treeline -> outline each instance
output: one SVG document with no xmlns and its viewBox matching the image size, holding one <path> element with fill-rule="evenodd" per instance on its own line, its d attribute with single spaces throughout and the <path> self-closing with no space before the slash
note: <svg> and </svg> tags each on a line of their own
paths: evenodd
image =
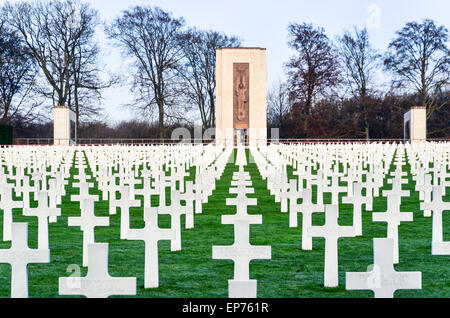
<svg viewBox="0 0 450 318">
<path fill-rule="evenodd" d="M 37 0 L 17 2 L 5 2 L 0 11 L 0 123 L 9 123 L 15 127 L 16 137 L 51 137 L 51 106 L 66 105 L 73 109 L 77 116 L 78 138 L 169 138 L 173 128 L 182 126 L 191 127 L 196 119 L 201 119 L 204 130 L 215 126 L 215 54 L 218 47 L 240 47 L 242 39 L 211 30 L 206 31 L 187 26 L 183 18 L 174 16 L 158 7 L 138 6 L 122 11 L 111 23 L 102 23 L 98 12 L 90 4 L 74 0 Z M 448 30 L 430 19 L 419 22 L 410 22 L 397 32 L 385 52 L 378 52 L 372 47 L 367 30 L 355 28 L 332 41 L 322 29 L 306 23 L 291 23 L 288 27 L 288 44 L 295 54 L 285 65 L 287 81 L 270 89 L 268 101 L 269 126 L 279 128 L 281 138 L 403 138 L 403 114 L 412 106 L 427 106 L 429 137 L 450 137 L 448 100 L 450 71 L 450 54 L 447 46 Z M 104 89 L 119 86 L 128 86 L 135 99 L 130 104 L 140 120 L 111 125 L 101 114 L 109 111 L 99 107 Z M 121 75 L 108 72 L 102 60 L 102 49 L 97 41 L 100 31 L 110 44 L 121 51 L 130 65 Z M 193 119 L 186 116 L 194 110 L 197 115 Z"/>
<path fill-rule="evenodd" d="M 80 124 L 78 134 L 78 139 L 82 141 L 90 139 L 151 139 L 158 140 L 160 139 L 158 122 L 153 123 L 144 121 L 132 120 L 124 121 L 113 124 L 100 121 L 96 121 L 84 122 Z M 31 139 L 53 139 L 53 122 L 46 122 L 44 123 L 26 123 L 22 125 L 17 124 L 15 128 L 16 138 Z M 171 134 L 174 129 L 179 128 L 187 128 L 193 135 L 194 127 L 187 124 L 177 123 L 166 127 L 163 139 L 171 139 Z"/>
<path fill-rule="evenodd" d="M 195 108 L 205 128 L 214 127 L 215 121 L 215 53 L 217 48 L 241 46 L 240 38 L 211 30 L 205 31 L 186 26 L 184 19 L 173 15 L 157 7 L 137 6 L 124 11 L 111 23 L 101 23 L 99 13 L 90 4 L 74 0 L 36 1 L 6 2 L 0 11 L 0 123 L 10 123 L 16 127 L 16 137 L 23 137 L 23 127 L 34 127 L 43 134 L 43 121 L 51 120 L 51 107 L 44 106 L 50 100 L 52 106 L 66 105 L 75 111 L 78 130 L 81 134 L 85 123 L 96 123 L 100 120 L 106 121 L 101 115 L 100 103 L 104 89 L 119 85 L 128 86 L 136 99 L 129 105 L 141 119 L 158 125 L 158 137 L 163 138 L 169 134 L 172 126 L 184 124 L 195 121 L 184 114 Z M 110 44 L 121 50 L 131 65 L 123 74 L 108 74 L 101 58 L 102 52 L 96 36 L 100 29 Z"/>
<path fill-rule="evenodd" d="M 426 18 L 422 23 L 414 22 L 407 23 L 401 30 L 397 31 L 386 52 L 377 52 L 370 43 L 368 31 L 355 28 L 352 32 L 348 31 L 334 41 L 329 39 L 322 28 L 316 28 L 310 24 L 291 23 L 288 28 L 289 34 L 289 45 L 296 53 L 286 65 L 288 82 L 278 84 L 269 95 L 269 118 L 271 127 L 280 127 L 280 135 L 285 138 L 355 138 L 359 139 L 388 138 L 399 139 L 403 138 L 403 115 L 413 106 L 427 106 L 428 138 L 450 137 L 450 109 L 449 104 L 450 54 L 447 46 L 449 30 Z M 390 81 L 382 80 L 389 77 Z"/>
</svg>

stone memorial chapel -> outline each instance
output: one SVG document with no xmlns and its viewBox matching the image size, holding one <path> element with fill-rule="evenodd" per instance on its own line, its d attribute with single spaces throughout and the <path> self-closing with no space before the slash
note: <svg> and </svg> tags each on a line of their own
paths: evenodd
<svg viewBox="0 0 450 318">
<path fill-rule="evenodd" d="M 267 78 L 266 49 L 262 48 L 221 48 L 216 51 L 216 139 L 218 143 L 239 145 L 260 144 L 267 144 Z"/>
</svg>

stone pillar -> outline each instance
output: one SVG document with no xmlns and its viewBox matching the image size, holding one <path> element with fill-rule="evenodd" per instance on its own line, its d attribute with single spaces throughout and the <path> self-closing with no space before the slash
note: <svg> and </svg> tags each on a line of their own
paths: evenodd
<svg viewBox="0 0 450 318">
<path fill-rule="evenodd" d="M 413 106 L 404 116 L 404 138 L 405 142 L 409 141 L 410 142 L 423 142 L 427 140 L 427 121 L 426 106 Z"/>
<path fill-rule="evenodd" d="M 267 144 L 267 77 L 266 50 L 262 48 L 221 48 L 216 51 L 216 139 L 218 143 L 231 144 L 235 143 L 236 130 L 240 129 L 245 131 L 248 136 L 248 140 L 249 144 Z"/>
<path fill-rule="evenodd" d="M 54 114 L 54 144 L 64 146 L 72 145 L 76 143 L 76 113 L 66 106 L 57 106 L 53 108 Z"/>
</svg>

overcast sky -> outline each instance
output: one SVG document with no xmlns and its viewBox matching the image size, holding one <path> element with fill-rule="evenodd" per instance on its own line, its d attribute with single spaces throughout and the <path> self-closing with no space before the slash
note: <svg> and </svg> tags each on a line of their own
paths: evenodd
<svg viewBox="0 0 450 318">
<path fill-rule="evenodd" d="M 283 65 L 293 53 L 287 46 L 287 25 L 291 22 L 307 22 L 324 28 L 328 36 L 333 39 L 354 26 L 361 28 L 365 27 L 369 29 L 371 41 L 377 50 L 384 52 L 396 31 L 402 28 L 406 22 L 423 20 L 425 18 L 430 18 L 450 28 L 450 0 L 444 0 L 270 0 L 84 0 L 91 3 L 99 12 L 103 21 L 111 21 L 120 14 L 122 10 L 138 5 L 147 5 L 158 6 L 178 17 L 184 17 L 187 26 L 222 31 L 229 35 L 239 36 L 243 41 L 243 46 L 254 47 L 263 47 L 267 49 L 268 83 L 269 88 L 283 76 L 284 70 Z M 133 97 L 126 86 L 104 91 L 103 106 L 110 119 L 114 121 L 136 117 L 121 105 L 133 102 Z M 128 65 L 117 48 L 109 46 L 103 34 L 99 33 L 97 38 L 102 42 L 104 63 L 113 71 L 126 71 Z"/>
</svg>

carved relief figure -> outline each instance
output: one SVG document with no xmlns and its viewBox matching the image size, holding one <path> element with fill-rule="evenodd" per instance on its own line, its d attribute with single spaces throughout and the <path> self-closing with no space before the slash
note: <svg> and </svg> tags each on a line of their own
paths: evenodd
<svg viewBox="0 0 450 318">
<path fill-rule="evenodd" d="M 246 71 L 240 70 L 239 71 L 239 83 L 235 93 L 237 97 L 238 101 L 238 110 L 237 108 L 238 113 L 237 114 L 238 120 L 243 121 L 246 119 L 246 103 L 248 102 L 247 97 L 248 88 L 246 87 L 244 79 L 244 72 Z"/>
<path fill-rule="evenodd" d="M 250 90 L 249 75 L 249 63 L 234 63 L 233 86 L 233 104 L 234 128 L 243 129 L 248 129 L 249 123 Z"/>
</svg>

